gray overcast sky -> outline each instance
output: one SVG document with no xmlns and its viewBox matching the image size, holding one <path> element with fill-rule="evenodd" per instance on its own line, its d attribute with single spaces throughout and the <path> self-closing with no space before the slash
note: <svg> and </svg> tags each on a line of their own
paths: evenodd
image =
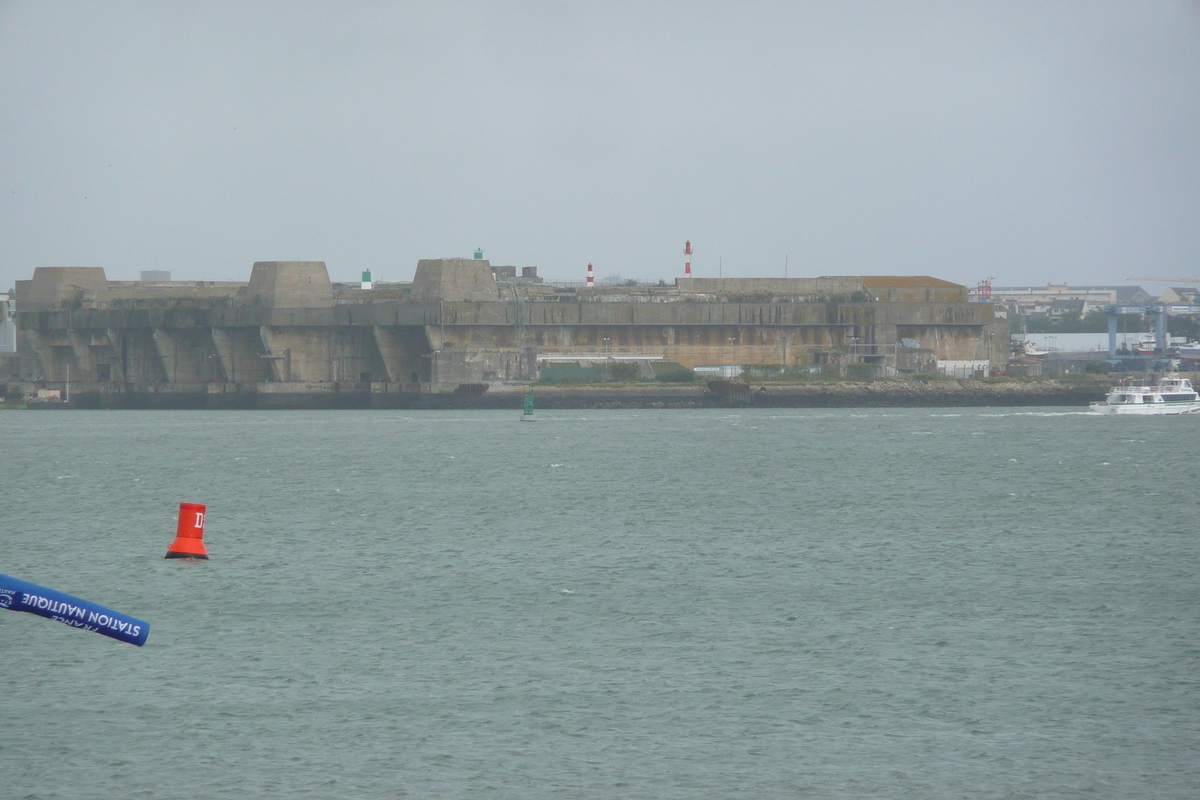
<svg viewBox="0 0 1200 800">
<path fill-rule="evenodd" d="M 254 260 L 324 259 L 334 280 L 353 280 L 364 267 L 383 279 L 410 280 L 418 259 L 485 251 L 494 264 L 538 265 L 547 278 L 579 281 L 589 260 L 602 275 L 670 279 L 682 273 L 684 239 L 693 240 L 697 275 L 772 276 L 809 276 L 825 274 L 928 274 L 971 285 L 992 274 L 998 283 L 1123 283 L 1128 276 L 1182 277 L 1200 274 L 1200 2 L 921 2 L 212 3 L 0 2 L 0 289 L 46 265 L 103 265 L 111 279 L 137 279 L 140 269 L 170 269 L 176 279 L 246 280 Z"/>
</svg>

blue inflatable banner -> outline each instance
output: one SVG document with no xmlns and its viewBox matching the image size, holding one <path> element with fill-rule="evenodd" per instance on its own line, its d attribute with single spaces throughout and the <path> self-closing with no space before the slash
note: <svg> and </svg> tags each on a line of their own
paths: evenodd
<svg viewBox="0 0 1200 800">
<path fill-rule="evenodd" d="M 99 633 L 121 641 L 140 646 L 145 643 L 150 627 L 148 623 L 106 608 L 95 603 L 0 573 L 0 609 L 28 612 L 75 627 Z"/>
</svg>

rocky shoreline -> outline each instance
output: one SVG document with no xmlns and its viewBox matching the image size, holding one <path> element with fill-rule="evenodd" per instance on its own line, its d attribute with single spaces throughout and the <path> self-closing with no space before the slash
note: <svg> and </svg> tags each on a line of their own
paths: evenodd
<svg viewBox="0 0 1200 800">
<path fill-rule="evenodd" d="M 565 386 L 555 385 L 532 387 L 538 409 L 694 408 L 744 407 L 785 408 L 1055 406 L 1085 406 L 1106 396 L 1107 383 L 1072 384 L 1055 380 L 1027 381 L 940 380 L 932 381 L 904 380 L 882 380 L 867 382 L 819 382 L 800 384 L 735 384 L 723 381 L 711 381 L 706 384 L 684 385 Z M 488 391 L 479 403 L 484 408 L 520 408 L 522 393 Z"/>
<path fill-rule="evenodd" d="M 836 381 L 790 384 L 754 383 L 720 380 L 681 384 L 652 382 L 617 384 L 464 385 L 451 394 L 374 392 L 369 384 L 265 384 L 234 392 L 214 391 L 212 386 L 164 387 L 162 391 L 106 393 L 82 387 L 71 393 L 71 403 L 56 399 L 19 401 L 30 409 L 78 408 L 83 409 L 387 409 L 519 409 L 526 391 L 534 392 L 536 409 L 754 408 L 956 407 L 1085 406 L 1106 396 L 1107 381 L 1011 380 L 912 380 Z M 34 386 L 23 387 L 22 397 L 34 397 Z"/>
</svg>

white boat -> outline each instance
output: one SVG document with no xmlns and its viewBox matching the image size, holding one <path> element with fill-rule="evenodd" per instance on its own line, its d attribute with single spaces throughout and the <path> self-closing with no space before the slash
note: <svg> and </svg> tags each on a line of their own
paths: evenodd
<svg viewBox="0 0 1200 800">
<path fill-rule="evenodd" d="M 1105 401 L 1091 403 L 1089 408 L 1093 413 L 1132 415 L 1163 415 L 1193 413 L 1200 412 L 1200 396 L 1188 380 L 1170 372 L 1153 385 L 1119 385 L 1111 388 Z"/>
<path fill-rule="evenodd" d="M 1158 352 L 1158 346 L 1157 339 L 1152 336 L 1150 337 L 1141 339 L 1132 346 L 1133 352 L 1139 355 L 1152 355 Z"/>
<path fill-rule="evenodd" d="M 1046 348 L 1039 347 L 1031 341 L 1027 339 L 1013 339 L 1011 342 L 1011 350 L 1014 356 L 1037 360 L 1041 360 L 1048 356 L 1050 351 Z"/>
<path fill-rule="evenodd" d="M 1176 347 L 1175 351 L 1179 357 L 1194 360 L 1200 360 L 1200 343 L 1190 341 L 1185 344 Z"/>
</svg>

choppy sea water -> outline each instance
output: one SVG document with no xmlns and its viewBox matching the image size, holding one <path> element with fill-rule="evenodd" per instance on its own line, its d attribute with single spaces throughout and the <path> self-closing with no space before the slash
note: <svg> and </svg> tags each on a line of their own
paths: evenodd
<svg viewBox="0 0 1200 800">
<path fill-rule="evenodd" d="M 26 614 L 0 612 L 0 796 L 7 798 L 484 797 L 712 798 L 1200 797 L 1200 514 L 1200 418 L 1100 418 L 1069 410 L 544 411 L 532 426 L 512 412 L 13 412 L 0 415 L 0 452 L 5 488 L 0 521 L 0 571 L 90 599 L 152 622 L 149 642 L 140 649 Z M 208 563 L 164 561 L 179 501 L 207 503 Z"/>
</svg>

